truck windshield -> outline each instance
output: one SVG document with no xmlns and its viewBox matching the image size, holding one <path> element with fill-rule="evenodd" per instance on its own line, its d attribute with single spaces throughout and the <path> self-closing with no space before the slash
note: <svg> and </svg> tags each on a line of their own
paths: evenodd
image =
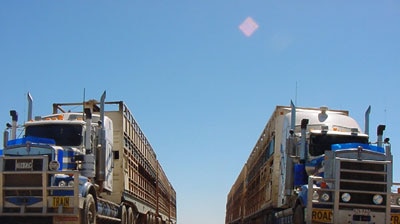
<svg viewBox="0 0 400 224">
<path fill-rule="evenodd" d="M 45 124 L 47 125 L 42 125 L 28 126 L 25 132 L 25 136 L 32 136 L 37 137 L 55 139 L 56 145 L 61 146 L 77 146 L 81 145 L 82 139 L 82 126 L 74 124 L 75 125 L 67 124 L 69 125 L 63 124 Z"/>
<path fill-rule="evenodd" d="M 337 135 L 315 134 L 312 134 L 310 137 L 309 148 L 309 152 L 311 156 L 318 156 L 324 154 L 326 150 L 331 150 L 331 145 L 333 144 L 350 143 L 357 143 L 368 144 L 368 138 L 364 136 L 359 136 Z"/>
</svg>

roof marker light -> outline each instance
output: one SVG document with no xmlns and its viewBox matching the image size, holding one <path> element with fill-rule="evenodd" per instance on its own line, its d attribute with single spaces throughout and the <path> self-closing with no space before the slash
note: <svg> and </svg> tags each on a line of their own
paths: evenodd
<svg viewBox="0 0 400 224">
<path fill-rule="evenodd" d="M 358 128 L 351 128 L 351 134 L 353 135 L 357 135 L 359 131 Z"/>
<path fill-rule="evenodd" d="M 322 114 L 326 114 L 326 113 L 328 109 L 329 108 L 325 106 L 321 106 L 320 109 Z"/>
<path fill-rule="evenodd" d="M 343 193 L 341 196 L 342 201 L 345 202 L 349 202 L 351 198 L 351 195 L 348 193 Z"/>
<path fill-rule="evenodd" d="M 373 202 L 377 205 L 382 204 L 383 200 L 383 199 L 382 195 L 377 194 L 373 196 Z"/>
</svg>

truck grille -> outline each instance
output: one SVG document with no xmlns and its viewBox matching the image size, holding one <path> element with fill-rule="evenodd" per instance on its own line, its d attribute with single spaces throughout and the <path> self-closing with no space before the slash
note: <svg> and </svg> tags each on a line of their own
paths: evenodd
<svg viewBox="0 0 400 224">
<path fill-rule="evenodd" d="M 32 156 L 28 157 L 16 156 L 7 156 L 5 157 L 0 157 L 0 217 L 0 223 L 2 223 L 4 217 L 23 213 L 25 217 L 32 216 L 41 216 L 61 214 L 72 216 L 78 215 L 79 197 L 79 184 L 78 171 L 48 171 L 48 156 Z M 66 186 L 61 187 L 54 183 L 55 175 L 59 174 L 67 176 L 72 175 L 75 182 L 73 187 Z M 61 207 L 54 198 L 66 198 L 70 198 L 68 204 Z"/>
<path fill-rule="evenodd" d="M 347 192 L 351 194 L 351 199 L 349 204 L 375 205 L 373 201 L 373 197 L 375 194 L 379 194 L 383 196 L 383 201 L 381 205 L 383 205 L 383 209 L 386 202 L 386 193 L 387 189 L 386 182 L 387 179 L 386 174 L 386 164 L 378 163 L 365 162 L 361 161 L 341 161 L 340 166 L 340 194 Z M 347 206 L 343 202 L 342 205 Z"/>
<path fill-rule="evenodd" d="M 4 169 L 4 171 L 42 171 L 43 169 L 43 160 L 41 159 L 24 159 L 20 158 L 22 159 L 9 160 L 5 160 Z"/>
</svg>

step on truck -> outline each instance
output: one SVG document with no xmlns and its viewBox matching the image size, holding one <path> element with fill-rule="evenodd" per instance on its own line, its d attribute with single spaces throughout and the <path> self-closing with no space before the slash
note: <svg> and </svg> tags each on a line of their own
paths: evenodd
<svg viewBox="0 0 400 224">
<path fill-rule="evenodd" d="M 138 224 L 176 224 L 176 193 L 163 170 L 152 147 L 128 108 L 123 101 L 105 102 L 106 92 L 104 92 L 99 102 L 94 100 L 78 103 L 53 103 L 53 114 L 32 117 L 32 97 L 28 92 L 28 120 L 22 125 L 18 125 L 18 113 L 12 109 L 10 113 L 12 122 L 7 124 L 4 134 L 4 146 L 0 160 L 0 223 L 20 224 L 48 223 L 59 224 L 90 224 L 103 223 Z"/>
<path fill-rule="evenodd" d="M 389 138 L 383 138 L 384 125 L 379 125 L 377 129 L 377 140 L 373 143 L 369 137 L 369 117 L 371 106 L 365 112 L 365 131 L 361 133 L 361 128 L 355 120 L 349 116 L 349 112 L 344 110 L 331 110 L 326 107 L 316 108 L 296 108 L 292 102 L 290 106 L 277 106 L 257 141 L 248 158 L 227 196 L 225 224 L 259 224 L 292 223 L 296 224 L 327 223 L 341 224 L 346 223 L 368 224 L 377 223 L 400 224 L 400 185 L 392 182 L 393 170 L 393 160 Z"/>
</svg>

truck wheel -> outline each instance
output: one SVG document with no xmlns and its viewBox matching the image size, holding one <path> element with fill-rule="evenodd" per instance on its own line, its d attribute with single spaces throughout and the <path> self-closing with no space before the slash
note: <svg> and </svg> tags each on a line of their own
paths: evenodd
<svg viewBox="0 0 400 224">
<path fill-rule="evenodd" d="M 94 199 L 92 195 L 90 194 L 88 194 L 85 199 L 83 208 L 82 221 L 83 224 L 96 224 L 96 208 Z"/>
<path fill-rule="evenodd" d="M 162 224 L 162 220 L 161 217 L 155 217 L 156 224 Z"/>
<path fill-rule="evenodd" d="M 273 224 L 274 222 L 274 215 L 275 214 L 271 213 L 267 215 L 267 222 L 265 223 L 269 224 Z"/>
<path fill-rule="evenodd" d="M 151 220 L 152 216 L 151 218 L 151 213 L 148 212 L 146 215 L 146 224 L 152 224 L 152 218 Z"/>
<path fill-rule="evenodd" d="M 127 218 L 128 224 L 136 224 L 136 221 L 134 216 L 133 211 L 131 207 L 129 207 L 127 211 Z"/>
<path fill-rule="evenodd" d="M 126 207 L 125 205 L 121 205 L 120 210 L 121 208 L 121 224 L 127 224 L 127 212 Z"/>
<path fill-rule="evenodd" d="M 150 212 L 147 213 L 148 217 L 148 223 L 146 224 L 156 224 L 156 218 L 154 214 Z"/>
<path fill-rule="evenodd" d="M 293 224 L 302 224 L 306 223 L 304 221 L 304 209 L 300 204 L 296 206 L 294 210 L 293 219 Z"/>
</svg>

